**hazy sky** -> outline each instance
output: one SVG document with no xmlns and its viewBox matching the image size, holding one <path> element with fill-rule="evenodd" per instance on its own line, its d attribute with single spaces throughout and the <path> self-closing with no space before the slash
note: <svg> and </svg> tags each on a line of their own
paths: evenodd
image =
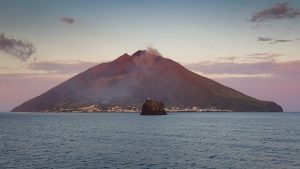
<svg viewBox="0 0 300 169">
<path fill-rule="evenodd" d="M 287 1 L 273 0 L 206 0 L 150 0 L 118 0 L 93 1 L 75 0 L 25 0 L 0 0 L 0 111 L 7 111 L 21 103 L 48 90 L 52 87 L 72 76 L 98 63 L 110 61 L 125 53 L 131 54 L 140 49 L 144 49 L 148 46 L 156 48 L 163 56 L 177 61 L 196 73 L 206 76 L 256 98 L 276 101 L 287 111 L 300 111 L 300 1 L 294 0 Z"/>
</svg>

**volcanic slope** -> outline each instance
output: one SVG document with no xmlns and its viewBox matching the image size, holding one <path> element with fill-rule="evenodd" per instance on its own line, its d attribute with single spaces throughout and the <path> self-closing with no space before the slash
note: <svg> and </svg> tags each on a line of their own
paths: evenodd
<svg viewBox="0 0 300 169">
<path fill-rule="evenodd" d="M 61 109 L 71 109 L 75 107 L 94 105 L 101 106 L 113 105 L 122 106 L 136 106 L 141 107 L 147 98 L 162 101 L 167 107 L 178 106 L 195 106 L 203 108 L 208 108 L 213 107 L 224 110 L 247 112 L 279 112 L 283 111 L 281 107 L 274 102 L 258 100 L 207 78 L 192 72 L 173 60 L 162 57 L 158 52 L 153 49 L 147 50 L 140 50 L 131 55 L 125 54 L 110 62 L 100 64 L 85 71 L 73 77 L 39 96 L 25 102 L 11 111 L 20 112 L 42 112 L 55 111 Z"/>
</svg>

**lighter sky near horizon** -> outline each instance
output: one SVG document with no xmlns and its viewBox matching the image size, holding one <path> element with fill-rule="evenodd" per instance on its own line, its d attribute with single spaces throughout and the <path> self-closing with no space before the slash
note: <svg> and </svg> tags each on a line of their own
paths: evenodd
<svg viewBox="0 0 300 169">
<path fill-rule="evenodd" d="M 41 0 L 28 0 L 24 1 L 10 0 L 0 0 L 0 33 L 2 42 L 0 38 L 0 90 L 3 94 L 0 98 L 0 111 L 7 111 L 21 103 L 46 91 L 70 77 L 98 63 L 110 61 L 125 53 L 131 54 L 140 49 L 144 49 L 150 46 L 157 49 L 163 56 L 183 64 L 189 69 L 256 98 L 275 101 L 287 111 L 300 111 L 300 76 L 300 1 L 294 0 L 287 1 L 273 0 L 243 0 L 237 1 L 233 0 L 219 1 L 189 0 L 183 1 L 177 0 L 149 1 L 143 0 L 113 1 L 55 0 L 51 1 Z M 31 43 L 35 50 L 29 57 L 22 61 L 22 56 L 16 54 L 21 46 L 28 50 L 28 45 L 16 43 L 12 46 L 7 45 L 14 40 Z"/>
</svg>

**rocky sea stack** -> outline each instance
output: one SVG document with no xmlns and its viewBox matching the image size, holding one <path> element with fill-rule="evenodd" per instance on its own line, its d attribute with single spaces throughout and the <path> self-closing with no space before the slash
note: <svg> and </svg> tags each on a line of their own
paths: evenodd
<svg viewBox="0 0 300 169">
<path fill-rule="evenodd" d="M 167 115 L 167 113 L 164 108 L 164 104 L 161 102 L 153 100 L 149 100 L 149 98 L 143 105 L 141 115 Z"/>
</svg>

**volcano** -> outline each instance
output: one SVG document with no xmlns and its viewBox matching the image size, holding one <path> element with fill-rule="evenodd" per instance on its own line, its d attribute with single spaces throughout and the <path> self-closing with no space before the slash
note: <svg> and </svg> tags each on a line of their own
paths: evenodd
<svg viewBox="0 0 300 169">
<path fill-rule="evenodd" d="M 39 96 L 27 101 L 13 109 L 14 112 L 46 112 L 79 109 L 83 107 L 93 107 L 102 110 L 106 107 L 141 107 L 147 98 L 162 101 L 166 107 L 195 107 L 203 109 L 212 108 L 237 112 L 280 112 L 284 110 L 278 104 L 268 101 L 262 101 L 249 96 L 202 76 L 192 72 L 173 60 L 163 57 L 154 49 L 140 50 L 131 55 L 125 54 L 110 62 L 100 64 L 85 71 L 75 76 L 53 88 Z"/>
</svg>

